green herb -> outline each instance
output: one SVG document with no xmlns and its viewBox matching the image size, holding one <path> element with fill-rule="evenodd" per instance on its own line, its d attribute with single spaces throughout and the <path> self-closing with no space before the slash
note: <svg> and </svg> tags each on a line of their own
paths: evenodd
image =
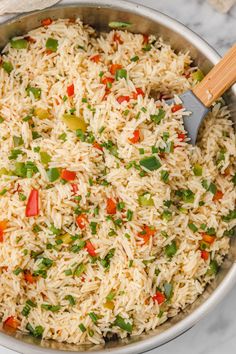
<svg viewBox="0 0 236 354">
<path fill-rule="evenodd" d="M 207 228 L 206 233 L 209 235 L 216 235 L 216 231 L 215 228 L 211 227 L 212 228 Z"/>
<path fill-rule="evenodd" d="M 56 228 L 54 224 L 51 224 L 50 228 L 49 229 L 53 235 L 59 236 L 61 233 L 62 232 L 61 229 Z"/>
<path fill-rule="evenodd" d="M 123 112 L 124 116 L 128 116 L 128 115 L 130 111 L 130 110 L 127 109 Z"/>
<path fill-rule="evenodd" d="M 32 119 L 32 115 L 28 115 L 26 116 L 22 119 L 24 122 L 26 122 Z"/>
<path fill-rule="evenodd" d="M 46 310 L 49 311 L 53 312 L 57 312 L 62 308 L 60 307 L 62 306 L 58 305 L 43 304 L 42 303 L 41 308 Z"/>
<path fill-rule="evenodd" d="M 46 165 L 50 162 L 51 162 L 51 157 L 47 152 L 41 151 L 40 154 L 40 158 L 42 163 Z"/>
<path fill-rule="evenodd" d="M 114 292 L 110 292 L 106 297 L 107 302 L 108 301 L 112 301 L 114 298 L 115 297 L 115 293 Z"/>
<path fill-rule="evenodd" d="M 211 260 L 210 263 L 209 267 L 206 273 L 209 277 L 210 276 L 217 274 L 219 267 L 219 266 L 216 260 Z"/>
<path fill-rule="evenodd" d="M 180 189 L 182 190 L 178 190 L 175 192 L 177 196 L 178 196 L 186 203 L 193 203 L 194 201 L 194 193 L 189 189 Z"/>
<path fill-rule="evenodd" d="M 33 140 L 35 140 L 41 137 L 41 136 L 38 132 L 34 131 L 32 131 L 32 136 Z"/>
<path fill-rule="evenodd" d="M 29 97 L 31 92 L 36 100 L 37 98 L 37 100 L 41 98 L 41 88 L 33 87 L 32 87 L 28 85 L 26 89 L 27 94 Z"/>
<path fill-rule="evenodd" d="M 127 323 L 124 318 L 119 315 L 117 316 L 116 317 L 116 318 L 114 322 L 114 325 L 117 326 L 122 329 L 128 332 L 128 333 L 132 333 L 132 323 L 131 325 L 128 321 Z"/>
<path fill-rule="evenodd" d="M 232 178 L 232 181 L 235 187 L 236 185 L 236 172 Z"/>
<path fill-rule="evenodd" d="M 29 314 L 31 310 L 30 306 L 26 305 L 25 305 L 21 312 L 21 314 L 25 317 L 27 317 Z"/>
<path fill-rule="evenodd" d="M 163 203 L 164 206 L 168 208 L 172 205 L 172 201 L 170 200 L 164 200 Z"/>
<path fill-rule="evenodd" d="M 120 28 L 126 28 L 131 26 L 133 25 L 129 22 L 115 21 L 111 21 L 113 22 L 109 22 L 108 26 L 111 28 L 115 28 L 113 29 Z"/>
<path fill-rule="evenodd" d="M 203 170 L 201 165 L 197 164 L 195 164 L 193 168 L 193 172 L 195 176 L 202 176 L 202 172 Z"/>
<path fill-rule="evenodd" d="M 97 315 L 93 312 L 92 312 L 88 313 L 88 314 L 93 322 L 96 324 L 98 320 L 98 319 Z"/>
<path fill-rule="evenodd" d="M 13 272 L 13 274 L 17 276 L 24 271 L 23 270 L 23 269 L 19 267 L 17 267 Z"/>
<path fill-rule="evenodd" d="M 171 258 L 176 254 L 177 250 L 176 240 L 175 242 L 174 239 L 171 243 L 165 246 L 165 255 L 170 258 Z"/>
<path fill-rule="evenodd" d="M 64 299 L 68 301 L 69 301 L 70 305 L 73 306 L 77 303 L 76 302 L 73 296 L 71 295 L 66 295 Z"/>
<path fill-rule="evenodd" d="M 34 271 L 33 275 L 36 276 L 40 276 L 45 279 L 47 278 L 47 273 L 45 269 L 39 269 L 35 271 Z"/>
<path fill-rule="evenodd" d="M 17 159 L 19 155 L 23 154 L 22 150 L 16 149 L 12 150 L 11 151 L 11 155 L 7 158 L 10 160 L 15 160 Z"/>
<path fill-rule="evenodd" d="M 214 196 L 217 190 L 217 188 L 215 184 L 214 183 L 210 183 L 209 188 L 208 186 L 208 191 L 210 191 Z"/>
<path fill-rule="evenodd" d="M 37 308 L 37 304 L 30 300 L 27 300 L 26 303 L 28 305 L 31 307 L 35 308 L 36 306 Z"/>
<path fill-rule="evenodd" d="M 41 326 L 36 326 L 34 329 L 33 326 L 29 323 L 27 323 L 26 328 L 32 336 L 38 338 L 42 338 L 43 332 L 44 332 L 44 328 Z"/>
<path fill-rule="evenodd" d="M 163 170 L 159 173 L 161 173 L 161 180 L 165 183 L 167 183 L 169 179 L 169 172 L 165 170 Z"/>
<path fill-rule="evenodd" d="M 75 269 L 73 275 L 79 277 L 80 277 L 83 272 L 84 274 L 85 269 L 86 271 L 86 266 L 82 263 L 78 265 Z"/>
<path fill-rule="evenodd" d="M 203 201 L 199 201 L 199 206 L 201 206 L 205 205 L 205 202 Z"/>
<path fill-rule="evenodd" d="M 0 124 L 4 122 L 4 118 L 0 116 Z"/>
<path fill-rule="evenodd" d="M 168 210 L 164 210 L 161 216 L 163 220 L 167 221 L 167 222 L 171 220 L 172 218 L 172 212 Z"/>
<path fill-rule="evenodd" d="M 64 271 L 65 275 L 68 276 L 69 276 L 73 274 L 71 269 L 68 269 Z"/>
<path fill-rule="evenodd" d="M 207 226 L 207 225 L 203 223 L 200 225 L 200 229 L 205 230 Z"/>
<path fill-rule="evenodd" d="M 165 112 L 164 110 L 160 108 L 158 112 L 158 114 L 152 115 L 150 115 L 151 120 L 156 124 L 160 124 L 161 120 L 165 117 Z"/>
<path fill-rule="evenodd" d="M 201 183 L 204 189 L 208 190 L 208 186 L 209 188 L 207 180 L 203 180 Z"/>
<path fill-rule="evenodd" d="M 91 329 L 89 329 L 88 332 L 89 336 L 92 337 L 94 336 L 94 331 Z"/>
<path fill-rule="evenodd" d="M 24 201 L 28 198 L 22 193 L 19 193 L 19 200 Z"/>
<path fill-rule="evenodd" d="M 152 49 L 152 45 L 149 43 L 148 43 L 141 49 L 145 52 L 150 51 Z"/>
<path fill-rule="evenodd" d="M 163 135 L 162 139 L 166 142 L 168 140 L 169 136 L 169 132 L 164 132 Z"/>
<path fill-rule="evenodd" d="M 54 39 L 50 37 L 51 38 L 48 38 L 46 42 L 46 46 L 47 50 L 49 50 L 53 52 L 56 52 L 58 48 L 58 40 Z"/>
<path fill-rule="evenodd" d="M 129 265 L 129 268 L 131 268 L 133 264 L 133 260 L 130 260 L 129 263 L 128 267 Z"/>
<path fill-rule="evenodd" d="M 2 64 L 2 68 L 6 71 L 4 72 L 7 72 L 9 75 L 13 69 L 13 64 L 12 66 L 11 62 L 3 62 Z"/>
<path fill-rule="evenodd" d="M 188 225 L 189 229 L 193 231 L 194 233 L 198 231 L 198 229 L 196 225 L 192 223 L 189 223 Z"/>
<path fill-rule="evenodd" d="M 83 324 L 82 322 L 79 326 L 79 327 L 82 333 L 83 331 L 83 333 L 86 332 L 86 329 L 84 325 Z"/>
<path fill-rule="evenodd" d="M 149 156 L 151 157 L 147 157 L 141 160 L 140 161 L 140 165 L 146 169 L 150 171 L 153 171 L 159 169 L 161 166 L 161 164 L 159 160 L 154 156 Z"/>
<path fill-rule="evenodd" d="M 80 141 L 85 142 L 86 138 L 86 136 L 82 130 L 83 129 L 77 129 L 76 131 L 76 135 L 79 139 Z"/>
<path fill-rule="evenodd" d="M 123 202 L 118 202 L 117 205 L 117 209 L 118 211 L 122 211 L 125 207 L 125 203 Z"/>
<path fill-rule="evenodd" d="M 86 243 L 86 242 L 82 240 L 80 241 L 79 242 L 79 243 L 72 246 L 70 250 L 72 251 L 70 252 L 77 253 L 82 249 L 85 247 Z"/>
<path fill-rule="evenodd" d="M 10 40 L 10 43 L 12 48 L 20 50 L 21 49 L 26 49 L 28 45 L 28 44 L 27 40 L 23 39 L 19 39 L 13 40 L 14 39 Z"/>
<path fill-rule="evenodd" d="M 165 283 L 164 286 L 164 292 L 167 300 L 170 300 L 171 296 L 172 298 L 173 292 L 173 285 L 169 283 Z"/>
<path fill-rule="evenodd" d="M 40 151 L 40 147 L 38 146 L 36 147 L 35 148 L 34 146 L 33 151 L 37 153 Z"/>
<path fill-rule="evenodd" d="M 2 196 L 6 194 L 7 193 L 7 189 L 5 188 L 0 191 L 0 196 Z"/>
<path fill-rule="evenodd" d="M 223 234 L 223 236 L 227 236 L 230 237 L 234 236 L 235 232 L 235 229 L 233 228 L 229 230 L 225 230 Z"/>
<path fill-rule="evenodd" d="M 97 231 L 97 222 L 90 222 L 90 225 L 89 223 L 92 235 L 95 235 Z"/>
<path fill-rule="evenodd" d="M 146 151 L 142 148 L 140 148 L 139 151 L 140 155 L 143 155 L 145 152 Z"/>
<path fill-rule="evenodd" d="M 110 249 L 106 256 L 104 256 L 106 257 L 100 260 L 102 261 L 100 261 L 103 267 L 105 268 L 109 268 L 110 266 L 110 261 L 112 257 L 113 257 L 115 252 L 115 248 L 111 248 L 113 249 Z"/>
<path fill-rule="evenodd" d="M 131 237 L 128 233 L 125 233 L 124 236 L 129 240 Z"/>
<path fill-rule="evenodd" d="M 137 56 L 135 56 L 130 59 L 132 62 L 137 62 L 139 59 L 139 57 Z"/>
<path fill-rule="evenodd" d="M 51 168 L 47 170 L 47 175 L 50 182 L 53 182 L 57 180 L 60 176 L 59 170 L 56 168 Z"/>
<path fill-rule="evenodd" d="M 235 210 L 231 210 L 227 215 L 222 217 L 222 220 L 226 222 L 228 222 L 236 218 L 236 208 Z"/>
<path fill-rule="evenodd" d="M 39 225 L 35 224 L 32 229 L 32 230 L 34 233 L 38 233 L 43 230 L 41 228 Z"/>
<path fill-rule="evenodd" d="M 122 78 L 128 79 L 127 78 L 127 70 L 125 69 L 118 69 L 117 71 L 116 69 L 115 78 L 117 80 L 118 80 Z"/>
<path fill-rule="evenodd" d="M 201 241 L 199 246 L 200 250 L 207 250 L 205 249 L 209 248 L 209 243 L 205 242 L 206 241 Z"/>
<path fill-rule="evenodd" d="M 51 267 L 53 263 L 54 262 L 50 259 L 45 257 L 44 256 L 41 260 L 40 268 L 42 269 L 44 268 L 48 269 L 51 268 Z"/>
<path fill-rule="evenodd" d="M 226 151 L 225 149 L 221 149 L 219 152 L 218 157 L 216 161 L 216 164 L 219 165 L 221 165 L 219 164 L 223 161 L 225 161 L 225 155 Z"/>
<path fill-rule="evenodd" d="M 154 146 L 153 145 L 151 149 L 153 154 L 158 153 L 158 148 Z"/>
<path fill-rule="evenodd" d="M 108 234 L 109 237 L 113 237 L 113 236 L 117 235 L 117 234 L 114 229 L 110 229 L 109 233 Z"/>
<path fill-rule="evenodd" d="M 65 142 L 67 140 L 67 136 L 66 133 L 62 133 L 61 136 L 60 134 L 58 138 L 63 141 Z"/>
</svg>

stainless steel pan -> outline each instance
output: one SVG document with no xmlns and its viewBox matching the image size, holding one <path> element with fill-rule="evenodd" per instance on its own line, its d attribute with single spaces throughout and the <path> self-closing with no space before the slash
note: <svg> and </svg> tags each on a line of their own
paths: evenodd
<svg viewBox="0 0 236 354">
<path fill-rule="evenodd" d="M 205 73 L 220 59 L 216 51 L 199 37 L 183 25 L 163 14 L 146 7 L 122 0 L 95 0 L 91 1 L 79 0 L 65 6 L 59 6 L 21 16 L 0 25 L 0 49 L 4 46 L 12 36 L 23 34 L 30 30 L 39 26 L 42 19 L 49 17 L 54 19 L 61 18 L 73 18 L 80 17 L 82 21 L 91 25 L 99 31 L 109 31 L 108 24 L 111 21 L 127 21 L 132 23 L 131 31 L 139 33 L 153 33 L 161 36 L 175 48 L 182 51 L 189 50 L 195 61 Z M 236 242 L 232 241 L 230 252 L 215 280 L 195 302 L 184 311 L 155 330 L 142 335 L 108 343 L 104 345 L 84 346 L 71 345 L 52 341 L 40 341 L 22 333 L 8 334 L 1 330 L 0 335 L 0 344 L 24 354 L 60 354 L 64 351 L 84 353 L 90 351 L 99 353 L 126 354 L 132 354 L 144 352 L 161 345 L 180 335 L 190 328 L 217 304 L 228 292 L 234 284 L 236 279 Z M 225 98 L 233 114 L 233 118 L 236 123 L 235 105 L 236 101 L 236 90 L 234 86 Z"/>
</svg>

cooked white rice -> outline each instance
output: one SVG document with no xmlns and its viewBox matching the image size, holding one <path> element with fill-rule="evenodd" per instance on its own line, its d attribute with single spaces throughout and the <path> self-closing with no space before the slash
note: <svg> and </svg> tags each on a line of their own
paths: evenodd
<svg viewBox="0 0 236 354">
<path fill-rule="evenodd" d="M 99 35 L 79 21 L 59 20 L 46 27 L 42 27 L 30 32 L 26 49 L 17 50 L 8 44 L 2 52 L 2 63 L 10 62 L 14 69 L 9 73 L 0 67 L 0 140 L 1 153 L 0 162 L 0 221 L 7 221 L 7 229 L 3 231 L 0 249 L 1 282 L 0 291 L 0 313 L 4 327 L 17 327 L 24 332 L 70 343 L 102 343 L 106 337 L 113 334 L 124 337 L 153 329 L 193 302 L 215 276 L 217 265 L 221 264 L 229 249 L 229 234 L 235 223 L 235 168 L 236 144 L 229 112 L 220 100 L 204 122 L 198 144 L 194 147 L 182 138 L 184 108 L 175 112 L 162 98 L 183 92 L 196 83 L 192 74 L 198 69 L 192 66 L 189 54 L 185 52 L 177 53 L 159 39 L 149 35 L 150 49 L 142 35 L 119 31 Z M 69 129 L 61 117 L 72 109 L 72 114 L 81 117 L 88 125 L 85 140 Z M 59 178 L 52 182 L 48 180 L 47 169 L 76 171 L 76 178 L 72 183 L 78 186 L 77 199 L 70 183 L 65 183 Z M 39 216 L 28 217 L 24 214 L 32 188 L 39 190 Z M 111 64 L 120 64 L 127 72 L 127 78 L 116 79 L 108 88 L 101 82 L 106 77 L 115 77 L 110 74 Z M 139 166 L 140 160 L 153 155 L 162 165 L 158 170 L 150 171 Z M 19 178 L 14 171 L 29 160 L 38 168 Z M 58 40 L 57 52 L 46 52 L 45 44 L 49 36 Z M 89 240 L 95 248 L 96 257 L 90 257 L 87 247 L 75 247 Z M 107 206 L 108 197 L 117 204 L 116 213 L 108 217 Z M 80 213 L 87 215 L 86 226 L 82 231 L 75 221 Z M 40 100 L 26 90 L 28 86 L 42 89 Z M 48 164 L 42 163 L 40 152 L 45 152 L 52 158 Z M 139 141 L 132 143 L 133 132 L 138 129 L 141 135 Z M 165 113 L 159 124 L 152 121 L 154 115 L 160 114 Z M 67 87 L 74 83 L 74 95 L 68 98 Z M 39 108 L 50 115 L 44 119 L 38 117 Z M 130 96 L 129 102 L 118 103 L 120 96 Z M 145 224 L 153 235 L 141 235 Z M 93 138 L 103 147 L 103 152 L 93 146 Z M 204 234 L 211 234 L 209 244 L 203 244 Z M 145 95 L 132 96 L 137 88 L 141 88 Z M 41 136 L 33 139 L 32 130 Z M 110 139 L 114 145 L 112 150 L 107 144 Z M 202 176 L 195 176 L 196 170 L 202 171 Z M 99 54 L 98 62 L 92 57 Z M 155 91 L 157 100 L 151 98 Z M 177 104 L 181 103 L 176 95 Z M 206 252 L 199 249 L 206 247 Z"/>
</svg>

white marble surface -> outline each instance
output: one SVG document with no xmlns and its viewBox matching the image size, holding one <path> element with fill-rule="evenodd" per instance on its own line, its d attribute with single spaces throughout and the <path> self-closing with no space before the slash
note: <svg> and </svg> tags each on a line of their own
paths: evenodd
<svg viewBox="0 0 236 354">
<path fill-rule="evenodd" d="M 175 354 L 179 353 L 184 354 L 221 354 L 232 354 L 236 353 L 236 319 L 235 310 L 236 286 L 214 311 L 209 314 L 188 332 L 176 339 L 160 348 L 155 349 L 149 352 L 149 354 Z M 229 14 L 220 14 L 210 7 L 206 0 L 136 0 L 136 2 L 159 10 L 178 20 L 186 25 L 200 35 L 222 55 L 232 44 L 236 42 L 236 6 L 231 10 Z M 17 354 L 14 352 L 6 349 L 0 346 L 0 354 Z"/>
</svg>

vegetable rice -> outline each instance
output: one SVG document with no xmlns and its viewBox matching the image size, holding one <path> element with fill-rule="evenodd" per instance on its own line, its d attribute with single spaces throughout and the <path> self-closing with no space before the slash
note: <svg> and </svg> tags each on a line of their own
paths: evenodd
<svg viewBox="0 0 236 354">
<path fill-rule="evenodd" d="M 217 102 L 203 123 L 197 146 L 190 145 L 183 124 L 183 116 L 188 115 L 177 95 L 190 88 L 203 78 L 202 72 L 194 66 L 188 52 L 176 52 L 159 38 L 114 29 L 105 34 L 99 34 L 80 21 L 44 19 L 41 27 L 22 37 L 13 38 L 1 53 L 0 76 L 0 270 L 1 274 L 0 299 L 0 313 L 4 329 L 20 330 L 34 336 L 72 343 L 102 343 L 110 338 L 136 335 L 155 328 L 196 300 L 215 275 L 229 249 L 230 238 L 236 223 L 235 192 L 236 178 L 235 171 L 236 141 L 229 112 L 222 99 Z M 166 99 L 175 96 L 175 103 L 169 106 Z"/>
</svg>

